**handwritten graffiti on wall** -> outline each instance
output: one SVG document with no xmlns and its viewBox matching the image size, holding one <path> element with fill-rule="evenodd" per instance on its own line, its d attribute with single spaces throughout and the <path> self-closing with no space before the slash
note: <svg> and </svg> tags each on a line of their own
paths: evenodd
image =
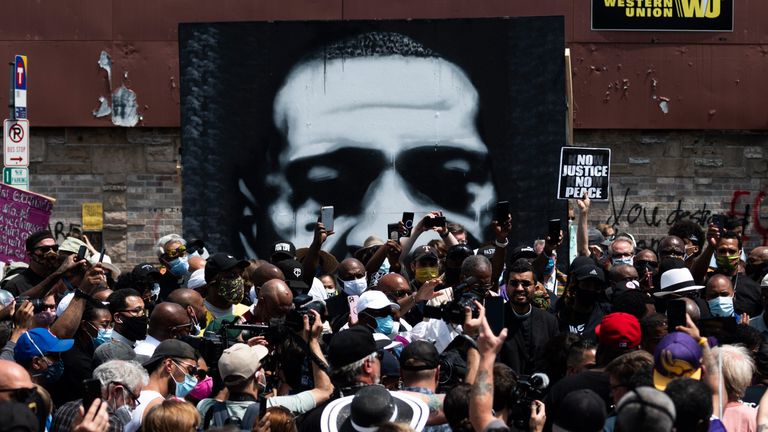
<svg viewBox="0 0 768 432">
<path fill-rule="evenodd" d="M 648 227 L 657 228 L 669 227 L 682 220 L 692 220 L 705 229 L 712 221 L 712 215 L 716 213 L 705 203 L 686 205 L 683 199 L 679 199 L 675 209 L 667 214 L 657 205 L 640 203 L 631 203 L 629 197 L 632 188 L 626 188 L 622 197 L 618 200 L 611 189 L 610 213 L 605 223 L 617 227 L 623 224 L 630 226 L 642 224 Z M 743 238 L 745 242 L 750 241 L 750 227 L 753 227 L 753 231 L 760 236 L 760 244 L 768 245 L 768 211 L 761 207 L 767 192 L 755 192 L 743 190 L 735 190 L 732 195 L 727 214 L 742 219 L 744 230 Z M 661 237 L 644 240 L 638 240 L 638 247 L 655 249 Z"/>
</svg>

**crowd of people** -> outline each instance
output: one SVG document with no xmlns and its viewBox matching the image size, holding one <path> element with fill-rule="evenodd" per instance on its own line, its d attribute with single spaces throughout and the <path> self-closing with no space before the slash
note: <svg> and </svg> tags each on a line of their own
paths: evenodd
<svg viewBox="0 0 768 432">
<path fill-rule="evenodd" d="M 34 232 L 26 240 L 28 263 L 6 264 L 0 288 L 0 431 L 154 432 L 233 431 L 550 431 L 593 432 L 604 431 L 753 432 L 768 426 L 768 362 L 768 246 L 744 250 L 741 219 L 717 216 L 706 228 L 686 219 L 675 224 L 654 250 L 638 248 L 632 235 L 607 226 L 590 227 L 588 197 L 575 201 L 577 258 L 567 260 L 561 231 L 529 245 L 510 245 L 511 217 L 490 222 L 491 240 L 470 246 L 462 225 L 430 223 L 442 213 L 430 212 L 410 227 L 400 224 L 400 235 L 384 240 L 371 235 L 351 257 L 336 257 L 322 249 L 327 238 L 335 234 L 318 221 L 311 244 L 298 249 L 289 240 L 275 243 L 266 259 L 242 259 L 170 233 L 155 244 L 157 261 L 122 270 L 77 231 L 58 244 L 50 231 Z"/>
</svg>

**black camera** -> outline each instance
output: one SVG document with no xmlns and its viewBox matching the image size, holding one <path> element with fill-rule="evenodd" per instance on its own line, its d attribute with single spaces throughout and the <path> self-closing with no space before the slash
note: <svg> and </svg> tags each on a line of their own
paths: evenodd
<svg viewBox="0 0 768 432">
<path fill-rule="evenodd" d="M 479 313 L 475 301 L 482 302 L 485 293 L 478 290 L 473 290 L 472 287 L 478 282 L 477 278 L 470 276 L 460 283 L 453 287 L 453 293 L 454 299 L 440 306 L 425 306 L 423 311 L 424 317 L 439 319 L 454 324 L 463 324 L 465 317 L 465 308 L 469 307 L 471 309 L 473 318 L 478 317 Z"/>
<path fill-rule="evenodd" d="M 511 423 L 519 430 L 527 430 L 529 426 L 529 422 L 531 415 L 531 404 L 536 400 L 543 400 L 545 394 L 549 383 L 549 379 L 547 375 L 543 373 L 535 373 L 529 376 L 523 375 L 518 377 L 517 385 L 513 389 L 510 394 L 509 401 L 510 414 L 509 418 Z"/>
<path fill-rule="evenodd" d="M 313 301 L 311 296 L 304 294 L 295 296 L 293 301 L 294 307 L 286 316 L 283 322 L 286 328 L 294 332 L 298 332 L 302 331 L 304 327 L 303 320 L 303 316 L 308 316 L 310 328 L 314 325 L 315 317 L 310 311 L 315 310 L 321 317 L 321 318 L 325 316 L 325 307 L 323 302 L 319 301 Z"/>
<path fill-rule="evenodd" d="M 44 299 L 32 298 L 26 296 L 20 296 L 15 299 L 16 303 L 16 310 L 25 300 L 30 302 L 34 309 L 35 314 L 43 312 L 45 309 Z"/>
</svg>

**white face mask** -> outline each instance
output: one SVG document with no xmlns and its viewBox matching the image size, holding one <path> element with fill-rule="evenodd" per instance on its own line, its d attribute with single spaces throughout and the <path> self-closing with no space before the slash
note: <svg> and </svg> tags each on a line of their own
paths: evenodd
<svg viewBox="0 0 768 432">
<path fill-rule="evenodd" d="M 356 295 L 358 296 L 364 292 L 368 288 L 367 283 L 367 277 L 361 277 L 363 278 L 356 279 L 349 281 L 345 281 L 341 280 L 343 287 L 343 291 L 348 295 Z"/>
<path fill-rule="evenodd" d="M 633 256 L 628 256 L 630 257 L 625 257 L 613 258 L 612 260 L 612 264 L 615 265 L 625 264 L 629 265 L 633 265 Z"/>
</svg>

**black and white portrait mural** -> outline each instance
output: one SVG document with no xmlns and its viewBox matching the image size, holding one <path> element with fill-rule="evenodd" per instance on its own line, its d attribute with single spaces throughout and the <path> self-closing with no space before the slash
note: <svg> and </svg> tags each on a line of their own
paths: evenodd
<svg viewBox="0 0 768 432">
<path fill-rule="evenodd" d="M 559 150 L 565 141 L 564 50 L 562 17 L 532 18 L 407 21 L 297 22 L 186 24 L 180 26 L 181 91 L 184 231 L 187 238 L 203 238 L 215 248 L 251 257 L 265 257 L 274 240 L 292 240 L 298 248 L 309 245 L 321 206 L 335 206 L 335 233 L 323 247 L 340 258 L 360 247 L 369 235 L 386 238 L 388 224 L 399 221 L 404 211 L 415 212 L 417 219 L 432 210 L 442 210 L 448 221 L 464 224 L 474 245 L 489 238 L 488 227 L 496 200 L 512 202 L 515 242 L 529 242 L 545 233 L 548 218 L 565 216 L 564 203 L 555 200 Z"/>
</svg>

